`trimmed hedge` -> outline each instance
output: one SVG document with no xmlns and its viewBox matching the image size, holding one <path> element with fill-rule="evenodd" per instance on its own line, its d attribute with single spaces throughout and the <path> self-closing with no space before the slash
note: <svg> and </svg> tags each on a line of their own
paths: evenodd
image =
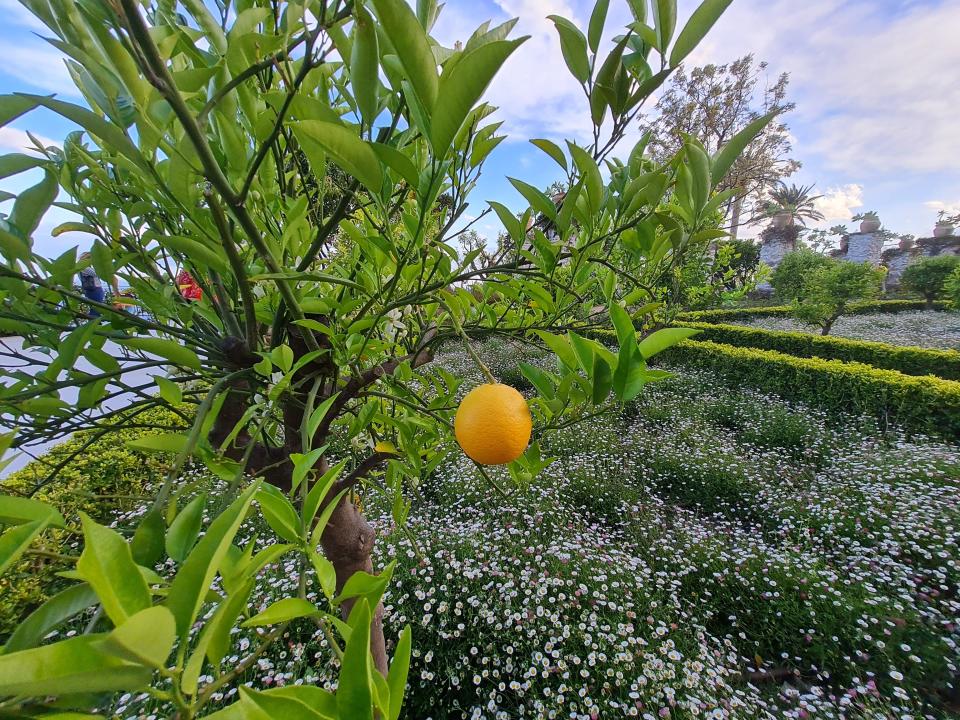
<svg viewBox="0 0 960 720">
<path fill-rule="evenodd" d="M 712 371 L 733 383 L 740 383 L 831 410 L 871 414 L 888 423 L 954 440 L 960 439 L 960 382 L 928 376 L 911 376 L 892 370 L 879 369 L 862 363 L 816 358 L 800 358 L 775 351 L 736 347 L 709 341 L 686 340 L 666 351 L 657 358 Z"/>
<path fill-rule="evenodd" d="M 701 330 L 696 340 L 708 340 L 733 346 L 772 350 L 800 357 L 830 359 L 857 362 L 880 368 L 898 371 L 910 375 L 933 375 L 950 380 L 960 380 L 960 352 L 953 350 L 941 350 L 901 346 L 800 332 L 775 331 L 736 325 L 701 322 L 681 322 L 674 324 Z"/>
<path fill-rule="evenodd" d="M 733 321 L 751 320 L 766 317 L 785 317 L 791 315 L 792 307 L 788 305 L 697 311 L 681 313 L 677 316 L 678 320 L 686 322 L 722 323 Z M 927 309 L 926 302 L 918 300 L 881 300 L 852 303 L 845 314 L 894 313 Z M 934 308 L 940 310 L 947 309 L 947 304 L 943 302 L 936 302 Z"/>
</svg>

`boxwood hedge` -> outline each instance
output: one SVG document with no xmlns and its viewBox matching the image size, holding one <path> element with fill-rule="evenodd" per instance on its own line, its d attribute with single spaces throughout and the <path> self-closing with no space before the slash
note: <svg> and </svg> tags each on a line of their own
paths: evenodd
<svg viewBox="0 0 960 720">
<path fill-rule="evenodd" d="M 701 322 L 682 322 L 676 324 L 701 330 L 696 340 L 708 340 L 729 345 L 777 351 L 790 355 L 808 358 L 819 358 L 858 362 L 880 368 L 898 371 L 910 375 L 932 375 L 951 380 L 960 380 L 960 352 L 953 350 L 941 350 L 902 346 L 837 337 L 816 335 L 811 333 L 774 331 L 744 326 Z"/>
<path fill-rule="evenodd" d="M 688 312 L 679 314 L 677 320 L 692 322 L 722 323 L 734 321 L 744 321 L 767 317 L 785 317 L 791 314 L 792 307 L 787 305 L 745 308 L 722 309 Z M 849 306 L 846 314 L 892 313 L 921 310 L 927 309 L 926 302 L 918 300 L 881 300 L 854 303 Z M 946 303 L 938 302 L 933 306 L 939 310 L 947 309 Z"/>
</svg>

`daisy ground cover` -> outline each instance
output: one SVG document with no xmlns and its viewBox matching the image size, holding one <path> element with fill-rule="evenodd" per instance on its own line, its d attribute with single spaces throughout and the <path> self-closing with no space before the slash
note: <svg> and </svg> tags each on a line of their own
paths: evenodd
<svg viewBox="0 0 960 720">
<path fill-rule="evenodd" d="M 389 644 L 405 622 L 414 625 L 414 648 L 405 718 L 948 718 L 957 706 L 960 562 L 957 492 L 960 481 L 960 449 L 924 437 L 879 431 L 873 421 L 858 417 L 836 418 L 743 388 L 727 388 L 706 375 L 675 368 L 676 377 L 647 386 L 638 402 L 540 439 L 553 463 L 525 487 L 514 486 L 504 470 L 492 474 L 510 493 L 506 499 L 491 489 L 453 446 L 448 461 L 419 485 L 407 528 L 397 528 L 374 492 L 359 499 L 379 529 L 376 566 L 398 561 L 385 601 Z M 333 687 L 337 663 L 322 632 L 305 620 L 292 625 L 282 646 L 261 656 L 237 682 L 258 688 L 305 683 Z M 282 559 L 261 574 L 257 609 L 296 591 L 301 568 Z M 104 710 L 123 718 L 167 717 L 170 709 L 144 694 L 115 697 Z M 518 347 L 488 344 L 483 354 L 497 376 L 518 385 Z M 233 667 L 258 650 L 258 630 L 237 629 L 227 665 Z M 446 370 L 468 378 L 463 391 L 482 381 L 465 353 L 453 351 L 441 357 Z M 270 542 L 268 527 L 251 520 L 237 542 Z M 236 685 L 220 687 L 214 697 L 226 704 L 238 693 Z M 128 528 L 143 511 L 118 516 L 116 524 Z M 196 469 L 183 479 L 208 483 Z M 156 570 L 171 576 L 173 565 Z"/>
<path fill-rule="evenodd" d="M 894 313 L 879 313 L 842 316 L 831 329 L 831 335 L 855 339 L 882 342 L 898 345 L 945 349 L 960 349 L 960 313 L 945 311 L 913 311 Z M 747 322 L 734 323 L 761 329 L 800 332 L 819 332 L 816 328 L 789 317 L 766 317 Z"/>
</svg>

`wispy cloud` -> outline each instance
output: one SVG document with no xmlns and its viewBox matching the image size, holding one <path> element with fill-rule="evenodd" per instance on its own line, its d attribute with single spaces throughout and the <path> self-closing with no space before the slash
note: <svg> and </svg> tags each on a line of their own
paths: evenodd
<svg viewBox="0 0 960 720">
<path fill-rule="evenodd" d="M 815 203 L 816 207 L 825 217 L 824 223 L 828 225 L 838 221 L 849 221 L 855 213 L 855 210 L 863 206 L 863 187 L 858 184 L 849 184 L 839 187 L 830 187 Z"/>
<path fill-rule="evenodd" d="M 9 126 L 0 128 L 0 149 L 9 152 L 23 152 L 34 148 L 34 144 L 30 139 L 26 131 Z M 33 135 L 45 146 L 58 146 L 61 144 L 44 136 L 35 134 Z"/>
</svg>

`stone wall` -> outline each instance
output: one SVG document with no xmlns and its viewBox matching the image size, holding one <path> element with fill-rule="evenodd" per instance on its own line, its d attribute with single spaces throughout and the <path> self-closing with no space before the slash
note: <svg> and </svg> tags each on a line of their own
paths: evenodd
<svg viewBox="0 0 960 720">
<path fill-rule="evenodd" d="M 888 271 L 885 280 L 885 289 L 888 291 L 899 287 L 901 275 L 908 265 L 921 255 L 921 250 L 917 247 L 902 247 L 888 249 L 882 253 L 882 264 L 887 267 Z"/>
<path fill-rule="evenodd" d="M 793 227 L 780 228 L 768 227 L 761 235 L 760 262 L 774 270 L 780 263 L 786 254 L 796 249 L 797 243 L 797 229 Z M 773 289 L 769 282 L 764 281 L 757 286 L 756 292 L 761 295 L 768 296 L 772 294 Z"/>
<path fill-rule="evenodd" d="M 868 263 L 875 266 L 880 265 L 882 248 L 885 240 L 881 235 L 874 233 L 853 233 L 847 236 L 846 253 L 841 259 L 862 263 Z"/>
</svg>

